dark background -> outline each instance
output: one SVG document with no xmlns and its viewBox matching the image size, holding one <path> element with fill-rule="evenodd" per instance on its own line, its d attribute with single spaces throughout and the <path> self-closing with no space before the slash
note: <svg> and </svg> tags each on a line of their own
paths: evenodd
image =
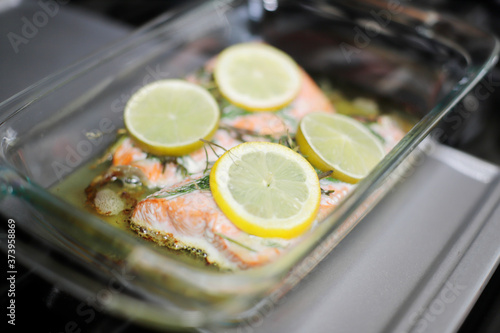
<svg viewBox="0 0 500 333">
<path fill-rule="evenodd" d="M 34 325 L 37 332 L 63 332 L 67 331 L 82 332 L 151 332 L 126 321 L 95 312 L 96 317 L 88 323 L 80 320 L 77 327 L 66 327 L 67 323 L 74 320 L 74 310 L 81 302 L 61 290 L 56 286 L 37 276 L 36 272 L 17 263 L 18 271 L 16 285 L 16 297 L 19 301 L 16 331 Z M 480 108 L 464 126 L 454 133 L 446 143 L 459 149 L 494 163 L 500 166 L 500 94 L 496 93 L 485 101 L 481 101 Z M 155 0 L 144 1 L 134 0 L 71 0 L 68 5 L 112 21 L 118 25 L 128 27 L 132 30 L 164 12 L 190 1 L 177 1 Z M 419 1 L 418 5 L 431 7 L 439 11 L 451 13 L 487 30 L 493 31 L 500 35 L 500 0 L 479 1 L 435 0 L 433 1 Z M 497 270 L 461 328 L 460 333 L 472 332 L 485 333 L 500 333 L 500 270 Z M 0 305 L 5 309 L 8 299 L 6 295 L 7 285 L 2 281 L 0 292 Z M 500 82 L 500 65 L 493 70 L 493 82 Z"/>
</svg>

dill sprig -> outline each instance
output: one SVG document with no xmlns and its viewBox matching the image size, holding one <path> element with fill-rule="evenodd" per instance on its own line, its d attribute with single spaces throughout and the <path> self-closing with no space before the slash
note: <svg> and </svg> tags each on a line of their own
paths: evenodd
<svg viewBox="0 0 500 333">
<path fill-rule="evenodd" d="M 196 191 L 201 190 L 210 190 L 209 177 L 208 175 L 190 182 L 184 185 L 174 188 L 169 189 L 155 195 L 150 196 L 150 198 L 161 198 L 170 199 Z"/>
<path fill-rule="evenodd" d="M 204 143 L 209 145 L 209 146 L 214 154 L 219 158 L 220 157 L 213 147 L 214 146 L 219 148 L 226 152 L 228 150 L 227 149 L 211 141 L 205 140 L 207 139 L 200 138 L 199 140 Z M 204 149 L 206 161 L 206 165 L 204 170 L 203 172 L 204 174 L 208 171 L 209 167 L 209 163 L 208 152 L 205 145 L 203 147 Z"/>
<path fill-rule="evenodd" d="M 264 239 L 264 245 L 269 247 L 281 249 L 286 249 L 286 246 L 284 246 L 281 244 L 277 242 L 272 240 Z"/>
<path fill-rule="evenodd" d="M 254 252 L 258 252 L 256 250 L 233 239 L 227 236 L 220 233 L 214 233 L 217 235 L 222 238 L 227 240 L 250 251 Z"/>
<path fill-rule="evenodd" d="M 273 142 L 277 140 L 271 135 L 267 134 L 261 134 L 257 132 L 245 129 L 237 128 L 236 127 L 224 124 L 222 124 L 218 127 L 225 130 L 235 137 L 234 138 L 242 142 L 248 141 L 243 138 L 244 135 L 259 138 L 263 138 Z"/>
<path fill-rule="evenodd" d="M 221 105 L 222 115 L 221 113 L 221 118 L 233 119 L 234 118 L 246 115 L 249 115 L 253 113 L 251 112 L 246 110 L 229 103 L 229 102 L 225 101 L 220 104 L 227 104 L 225 105 Z"/>
<path fill-rule="evenodd" d="M 332 175 L 333 174 L 333 170 L 327 170 L 329 171 L 319 173 L 318 175 L 318 179 L 321 179 L 326 178 Z"/>
<path fill-rule="evenodd" d="M 335 190 L 324 190 L 322 187 L 321 190 L 321 194 L 328 195 L 333 194 L 331 193 L 335 193 Z"/>
</svg>

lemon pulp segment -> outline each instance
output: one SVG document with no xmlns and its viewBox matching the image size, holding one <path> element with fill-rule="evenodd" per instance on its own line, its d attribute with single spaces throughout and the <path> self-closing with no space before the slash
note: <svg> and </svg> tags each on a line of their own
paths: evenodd
<svg viewBox="0 0 500 333">
<path fill-rule="evenodd" d="M 297 140 L 300 150 L 315 167 L 323 171 L 333 170 L 333 177 L 346 182 L 355 183 L 366 176 L 380 160 L 384 157 L 385 153 L 381 141 L 364 125 L 356 120 L 342 115 L 321 113 L 307 114 L 301 121 L 297 133 Z"/>
<path fill-rule="evenodd" d="M 210 139 L 217 129 L 220 115 L 218 104 L 209 92 L 198 85 L 181 80 L 172 79 L 157 81 L 145 86 L 136 92 L 130 99 L 125 108 L 124 117 L 125 125 L 130 134 L 141 147 L 149 152 L 160 155 L 171 155 L 178 156 L 187 154 L 201 147 L 203 143 L 198 139 Z"/>
<path fill-rule="evenodd" d="M 290 103 L 297 95 L 301 86 L 301 74 L 299 68 L 293 59 L 283 52 L 269 45 L 257 43 L 243 43 L 231 46 L 226 49 L 218 56 L 214 72 L 215 80 L 223 96 L 232 103 L 247 110 L 254 111 L 276 110 Z"/>
<path fill-rule="evenodd" d="M 226 152 L 216 163 L 213 167 L 210 176 L 210 186 L 215 200 L 219 207 L 234 224 L 247 233 L 262 237 L 294 238 L 308 229 L 318 213 L 321 192 L 317 175 L 314 169 L 301 155 L 286 147 L 278 144 L 265 142 L 248 142 L 239 145 Z"/>
</svg>

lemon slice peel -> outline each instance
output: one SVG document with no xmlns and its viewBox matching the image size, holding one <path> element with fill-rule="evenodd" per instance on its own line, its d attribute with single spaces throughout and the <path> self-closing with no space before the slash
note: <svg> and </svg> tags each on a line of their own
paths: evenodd
<svg viewBox="0 0 500 333">
<path fill-rule="evenodd" d="M 318 214 L 321 194 L 318 177 L 313 167 L 299 154 L 280 144 L 265 142 L 247 142 L 239 145 L 229 150 L 218 159 L 211 170 L 210 179 L 210 187 L 214 198 L 218 206 L 233 223 L 242 230 L 250 234 L 262 237 L 276 237 L 288 239 L 296 237 L 308 230 Z"/>
<path fill-rule="evenodd" d="M 356 183 L 368 175 L 371 170 L 381 161 L 385 154 L 384 148 L 379 139 L 362 123 L 352 118 L 338 114 L 328 114 L 320 112 L 307 114 L 301 121 L 298 128 L 296 138 L 301 152 L 313 166 L 322 171 L 333 170 L 332 177 L 348 183 Z"/>
</svg>

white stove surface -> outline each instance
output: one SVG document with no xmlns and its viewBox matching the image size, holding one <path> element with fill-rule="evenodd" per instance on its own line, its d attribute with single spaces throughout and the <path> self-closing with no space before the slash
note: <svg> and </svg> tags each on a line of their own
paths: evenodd
<svg viewBox="0 0 500 333">
<path fill-rule="evenodd" d="M 496 268 L 500 258 L 500 244 L 497 239 L 500 232 L 500 168 L 448 147 L 435 144 L 431 152 L 419 158 L 417 167 L 365 217 L 345 239 L 293 290 L 277 304 L 270 304 L 258 315 L 247 322 L 245 328 L 249 332 L 434 332 L 456 332 Z"/>
</svg>

